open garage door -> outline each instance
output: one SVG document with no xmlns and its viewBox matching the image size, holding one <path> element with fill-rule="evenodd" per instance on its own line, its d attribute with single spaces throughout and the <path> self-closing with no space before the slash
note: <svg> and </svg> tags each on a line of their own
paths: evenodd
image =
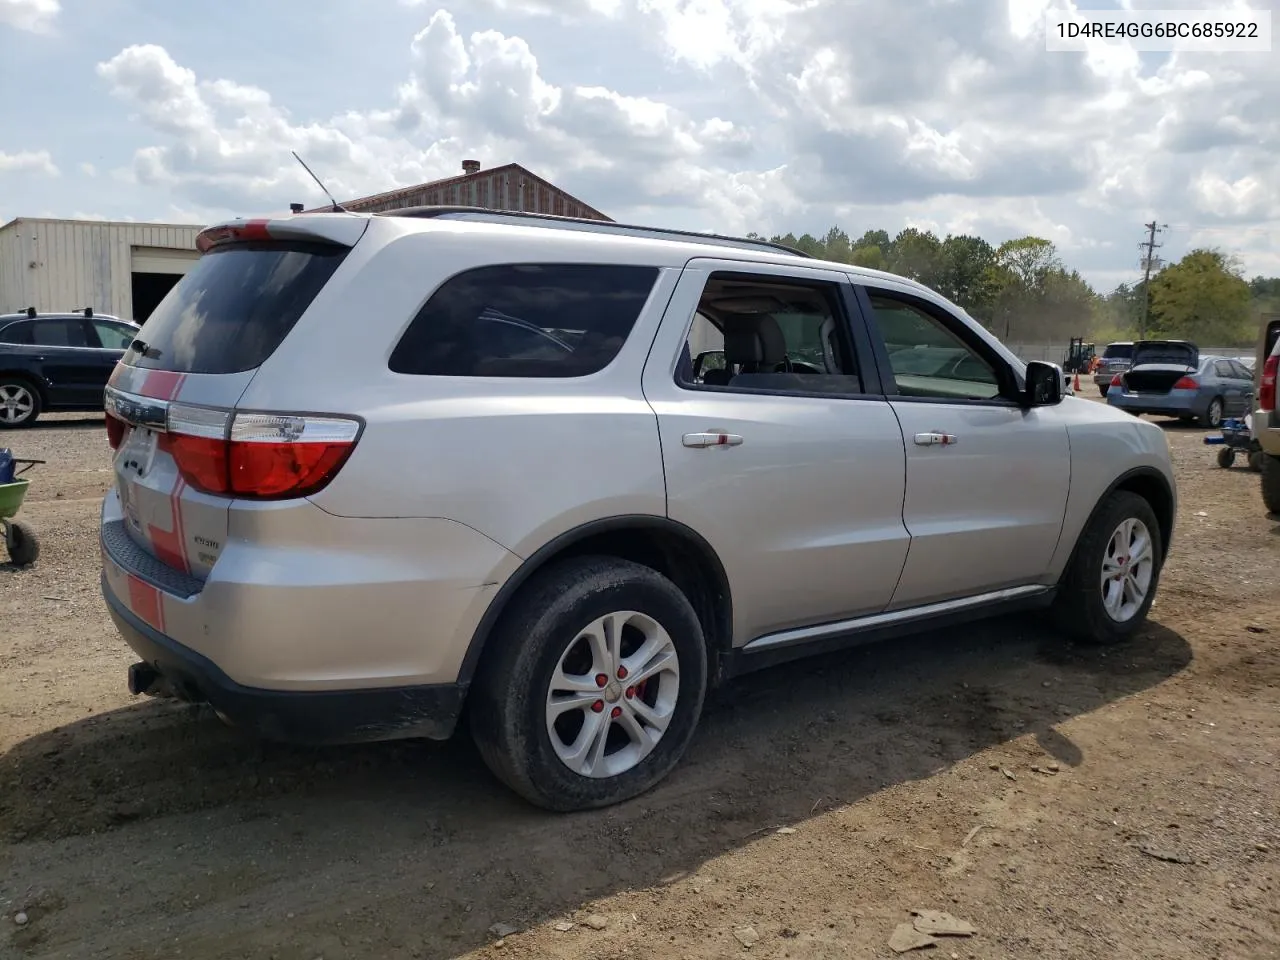
<svg viewBox="0 0 1280 960">
<path fill-rule="evenodd" d="M 139 323 L 143 323 L 168 292 L 199 258 L 198 251 L 173 248 L 145 247 L 133 247 L 131 261 L 131 276 L 133 319 Z"/>
</svg>

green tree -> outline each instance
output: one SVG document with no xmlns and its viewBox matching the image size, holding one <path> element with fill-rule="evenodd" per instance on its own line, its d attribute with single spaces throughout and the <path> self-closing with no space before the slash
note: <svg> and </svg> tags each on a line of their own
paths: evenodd
<svg viewBox="0 0 1280 960">
<path fill-rule="evenodd" d="M 1250 313 L 1251 293 L 1249 284 L 1241 276 L 1238 264 L 1218 250 L 1197 249 L 1191 251 L 1178 262 L 1160 271 L 1151 281 L 1151 310 L 1148 336 L 1155 334 L 1214 344 L 1246 344 L 1252 341 L 1253 335 Z"/>
<path fill-rule="evenodd" d="M 921 232 L 915 228 L 906 228 L 892 241 L 892 250 L 887 256 L 892 271 L 935 288 L 942 273 L 942 244 L 932 232 Z"/>
<path fill-rule="evenodd" d="M 823 245 L 826 259 L 843 263 L 850 263 L 853 249 L 848 233 L 833 225 L 829 230 L 823 240 Z"/>
<path fill-rule="evenodd" d="M 989 271 L 995 262 L 995 250 L 986 241 L 974 236 L 961 235 L 948 237 L 941 243 L 938 291 L 980 319 L 990 308 L 995 292 L 989 281 Z"/>
<path fill-rule="evenodd" d="M 887 262 L 881 247 L 877 245 L 859 245 L 852 250 L 850 260 L 852 264 L 870 269 L 887 270 Z"/>
</svg>

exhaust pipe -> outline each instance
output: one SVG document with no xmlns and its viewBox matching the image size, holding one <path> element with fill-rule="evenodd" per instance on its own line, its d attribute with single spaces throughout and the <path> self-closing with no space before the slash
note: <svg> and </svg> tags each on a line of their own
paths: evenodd
<svg viewBox="0 0 1280 960">
<path fill-rule="evenodd" d="M 146 695 L 154 697 L 172 697 L 173 693 L 162 675 L 148 663 L 139 662 L 130 666 L 128 670 L 128 689 L 133 696 Z"/>
</svg>

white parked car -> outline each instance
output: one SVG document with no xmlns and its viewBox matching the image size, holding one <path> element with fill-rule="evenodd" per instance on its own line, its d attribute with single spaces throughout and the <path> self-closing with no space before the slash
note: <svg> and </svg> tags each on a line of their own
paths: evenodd
<svg viewBox="0 0 1280 960">
<path fill-rule="evenodd" d="M 687 750 L 709 687 L 791 657 L 1019 609 L 1051 608 L 1071 636 L 1104 644 L 1132 637 L 1148 614 L 1173 530 L 1176 495 L 1166 439 L 1160 428 L 1107 406 L 1064 396 L 1060 368 L 1021 361 L 962 311 L 924 286 L 889 274 L 815 260 L 768 243 L 519 214 L 428 207 L 377 215 L 326 213 L 223 224 L 201 234 L 202 258 L 152 315 L 114 373 L 107 400 L 116 482 L 102 510 L 103 590 L 113 618 L 141 661 L 130 672 L 131 689 L 210 703 L 230 722 L 266 737 L 311 742 L 450 736 L 464 711 L 485 760 L 503 781 L 533 802 L 558 811 L 601 806 L 637 795 L 663 778 Z"/>
</svg>

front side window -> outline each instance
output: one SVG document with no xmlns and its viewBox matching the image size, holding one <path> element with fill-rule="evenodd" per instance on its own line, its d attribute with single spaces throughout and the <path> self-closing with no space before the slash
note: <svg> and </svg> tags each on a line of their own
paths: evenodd
<svg viewBox="0 0 1280 960">
<path fill-rule="evenodd" d="M 127 349 L 132 340 L 136 338 L 137 331 L 124 325 L 111 323 L 106 321 L 95 320 L 91 323 L 102 348 L 121 350 Z"/>
<path fill-rule="evenodd" d="M 885 344 L 898 395 L 905 397 L 964 400 L 993 400 L 1001 395 L 1000 379 L 993 364 L 964 341 L 939 318 L 916 304 L 868 290 L 873 311 L 873 320 Z"/>
<path fill-rule="evenodd" d="M 389 366 L 393 372 L 411 375 L 540 378 L 582 377 L 602 370 L 619 354 L 646 302 L 659 274 L 656 267 L 590 264 L 506 264 L 473 269 L 450 278 L 432 295 L 408 327 L 391 356 Z"/>
<path fill-rule="evenodd" d="M 692 324 L 677 373 L 678 383 L 688 388 L 713 388 L 746 391 L 859 395 L 863 390 L 835 284 L 723 272 L 713 274 L 708 280 Z"/>
</svg>

